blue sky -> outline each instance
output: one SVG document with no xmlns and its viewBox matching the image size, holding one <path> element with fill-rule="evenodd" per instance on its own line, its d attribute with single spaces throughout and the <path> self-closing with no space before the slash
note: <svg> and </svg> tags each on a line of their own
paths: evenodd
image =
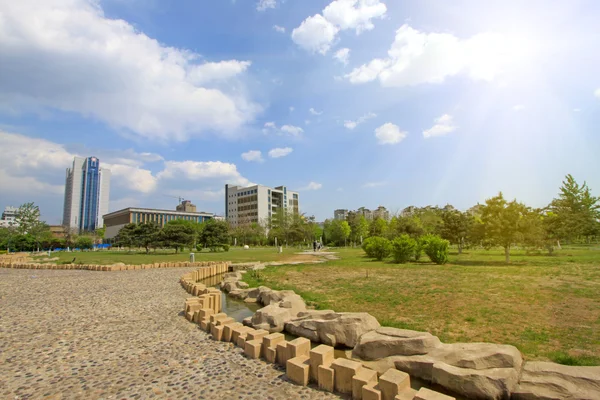
<svg viewBox="0 0 600 400">
<path fill-rule="evenodd" d="M 282 185 L 301 192 L 301 210 L 322 220 L 331 217 L 334 209 L 385 206 L 394 212 L 410 205 L 453 205 L 463 210 L 500 192 L 533 206 L 545 206 L 557 193 L 563 176 L 570 173 L 600 195 L 600 27 L 600 4 L 596 1 L 516 1 L 266 0 L 180 0 L 174 3 L 155 0 L 20 0 L 0 0 L 0 207 L 34 201 L 50 224 L 61 222 L 65 171 L 75 155 L 96 156 L 113 171 L 110 210 L 133 206 L 174 208 L 177 195 L 190 199 L 205 211 L 224 213 L 224 183 Z"/>
</svg>

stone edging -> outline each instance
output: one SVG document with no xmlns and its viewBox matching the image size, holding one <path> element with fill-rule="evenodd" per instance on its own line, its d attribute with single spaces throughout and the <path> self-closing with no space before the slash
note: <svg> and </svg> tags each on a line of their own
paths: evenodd
<svg viewBox="0 0 600 400">
<path fill-rule="evenodd" d="M 224 269 L 202 268 L 181 277 L 180 282 L 187 292 L 197 297 L 187 298 L 184 305 L 184 314 L 189 321 L 200 324 L 201 329 L 211 334 L 214 340 L 231 342 L 243 349 L 246 356 L 252 359 L 262 358 L 269 363 L 275 363 L 285 368 L 288 379 L 297 384 L 305 386 L 313 382 L 323 391 L 351 394 L 353 399 L 394 400 L 451 400 L 455 398 L 424 388 L 418 391 L 411 388 L 409 375 L 394 368 L 390 368 L 379 376 L 378 372 L 355 360 L 334 357 L 334 347 L 322 344 L 312 349 L 310 340 L 303 336 L 287 342 L 283 333 L 271 333 L 263 329 L 254 329 L 236 321 L 222 312 L 220 300 L 221 292 L 215 288 L 209 288 L 197 281 L 217 274 Z M 238 273 L 227 274 L 236 277 Z"/>
<path fill-rule="evenodd" d="M 137 270 L 143 269 L 166 268 L 204 267 L 224 263 L 218 262 L 168 262 L 147 264 L 131 265 L 126 265 L 121 263 L 112 265 L 78 264 L 59 264 L 37 263 L 28 263 L 24 262 L 20 263 L 8 263 L 4 262 L 0 264 L 0 268 L 27 269 L 40 269 L 63 270 L 79 270 L 102 271 L 114 271 Z"/>
</svg>

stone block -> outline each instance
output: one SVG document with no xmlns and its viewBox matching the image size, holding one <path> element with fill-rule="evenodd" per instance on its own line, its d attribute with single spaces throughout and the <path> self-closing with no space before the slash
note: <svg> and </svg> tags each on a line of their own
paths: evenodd
<svg viewBox="0 0 600 400">
<path fill-rule="evenodd" d="M 301 337 L 288 342 L 287 347 L 288 352 L 287 359 L 290 359 L 301 356 L 309 356 L 311 347 L 311 341 L 305 338 Z"/>
<path fill-rule="evenodd" d="M 209 321 L 207 320 L 202 320 L 200 323 L 200 327 L 203 331 L 208 332 L 209 326 Z"/>
<path fill-rule="evenodd" d="M 271 363 L 275 363 L 276 359 L 276 346 L 272 346 L 274 347 L 268 347 L 263 350 L 263 356 L 267 362 Z M 264 347 L 264 339 L 263 341 L 263 349 Z"/>
<path fill-rule="evenodd" d="M 194 312 L 192 311 L 190 311 L 185 314 L 187 320 L 189 321 L 193 321 Z"/>
<path fill-rule="evenodd" d="M 381 392 L 378 388 L 375 383 L 372 383 L 362 386 L 362 400 L 380 400 L 382 399 Z"/>
<path fill-rule="evenodd" d="M 309 376 L 309 368 L 310 368 L 308 356 L 299 356 L 287 360 L 286 365 L 286 374 L 288 378 L 293 382 L 299 385 L 304 386 L 308 386 Z"/>
<path fill-rule="evenodd" d="M 362 387 L 368 384 L 377 384 L 377 372 L 373 370 L 364 367 L 359 370 L 357 374 L 353 376 L 352 381 L 352 396 L 353 400 L 362 400 Z"/>
<path fill-rule="evenodd" d="M 223 339 L 222 338 L 224 327 L 223 325 L 217 326 L 213 325 L 211 328 L 211 333 L 214 341 L 215 340 L 220 341 Z"/>
<path fill-rule="evenodd" d="M 329 367 L 334 359 L 334 348 L 330 346 L 324 345 L 320 345 L 310 350 L 309 354 L 310 360 L 310 380 L 317 382 L 318 380 L 318 367 L 320 366 Z"/>
<path fill-rule="evenodd" d="M 237 347 L 239 347 L 242 349 L 246 348 L 245 347 L 245 341 L 246 343 L 248 333 L 253 329 L 249 329 L 249 330 L 240 333 L 237 338 L 236 343 Z"/>
<path fill-rule="evenodd" d="M 254 340 L 261 339 L 268 335 L 270 333 L 269 332 L 265 330 L 259 329 L 260 330 L 249 331 L 248 334 L 247 339 L 250 340 Z"/>
<path fill-rule="evenodd" d="M 406 373 L 398 370 L 394 368 L 390 368 L 383 374 L 379 378 L 379 382 L 378 386 L 381 391 L 382 395 L 382 400 L 394 400 L 396 396 L 402 391 L 410 388 L 410 376 Z"/>
<path fill-rule="evenodd" d="M 423 387 L 419 389 L 419 390 L 414 397 L 414 400 L 455 400 L 455 398 L 438 392 L 433 391 L 429 389 Z"/>
<path fill-rule="evenodd" d="M 230 342 L 231 341 L 232 333 L 233 329 L 238 328 L 243 326 L 240 322 L 235 322 L 230 324 L 224 325 L 224 328 L 222 340 L 226 342 Z"/>
<path fill-rule="evenodd" d="M 273 333 L 263 337 L 262 356 L 266 358 L 266 350 L 269 348 L 273 348 L 275 351 L 275 346 L 279 343 L 285 340 L 285 336 L 283 334 L 279 333 Z M 275 361 L 271 361 L 269 362 L 273 362 Z"/>
<path fill-rule="evenodd" d="M 261 339 L 247 340 L 245 341 L 244 348 L 244 352 L 247 357 L 253 359 L 257 359 L 259 358 L 261 354 L 262 342 L 263 342 L 262 337 Z"/>
<path fill-rule="evenodd" d="M 235 323 L 235 319 L 230 317 L 226 317 L 228 318 L 221 319 L 216 321 L 216 324 L 217 326 L 221 325 L 225 325 L 233 323 Z"/>
<path fill-rule="evenodd" d="M 241 327 L 234 328 L 232 329 L 231 340 L 234 344 L 237 344 L 237 340 L 240 335 L 241 334 L 247 332 L 250 328 L 243 326 L 239 326 Z"/>
<path fill-rule="evenodd" d="M 288 353 L 287 348 L 288 342 L 284 340 L 276 344 L 276 363 L 282 366 L 286 366 L 286 364 L 288 357 Z"/>
<path fill-rule="evenodd" d="M 220 319 L 224 319 L 228 317 L 227 314 L 223 313 L 218 313 L 210 316 L 210 322 L 213 323 Z"/>
<path fill-rule="evenodd" d="M 329 392 L 334 392 L 334 377 L 335 371 L 331 368 L 320 365 L 317 370 L 318 380 L 318 385 L 319 389 Z"/>
<path fill-rule="evenodd" d="M 352 378 L 363 368 L 361 363 L 354 361 L 346 359 L 340 358 L 336 358 L 331 365 L 335 372 L 335 390 L 343 394 L 352 394 Z"/>
<path fill-rule="evenodd" d="M 210 309 L 203 309 L 199 310 L 199 315 L 200 319 L 208 319 L 209 321 L 210 316 L 214 314 L 214 311 Z"/>
</svg>

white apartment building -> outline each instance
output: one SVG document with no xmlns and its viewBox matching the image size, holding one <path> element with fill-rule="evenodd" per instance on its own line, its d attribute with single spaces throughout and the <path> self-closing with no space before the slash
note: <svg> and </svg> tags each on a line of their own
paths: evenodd
<svg viewBox="0 0 600 400">
<path fill-rule="evenodd" d="M 248 187 L 244 187 L 225 185 L 225 208 L 226 212 L 225 219 L 234 227 L 256 222 L 265 223 L 282 208 L 287 212 L 299 214 L 299 196 L 298 192 L 289 191 L 285 186 L 281 186 L 273 188 L 260 185 L 256 185 Z"/>
<path fill-rule="evenodd" d="M 104 226 L 103 215 L 107 214 L 109 206 L 110 183 L 111 171 L 100 167 L 100 161 L 95 157 L 84 158 L 75 156 L 73 163 L 73 167 L 66 170 L 65 193 L 63 215 L 63 226 L 76 232 L 93 231 Z"/>
<path fill-rule="evenodd" d="M 17 213 L 19 209 L 17 207 L 7 206 L 2 214 L 2 218 L 0 220 L 0 227 L 5 227 L 7 228 L 14 227 L 18 226 L 18 222 L 16 220 Z"/>
</svg>

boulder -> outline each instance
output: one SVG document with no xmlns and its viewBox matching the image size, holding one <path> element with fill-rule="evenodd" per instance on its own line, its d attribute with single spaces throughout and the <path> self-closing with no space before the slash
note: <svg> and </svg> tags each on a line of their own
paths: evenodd
<svg viewBox="0 0 600 400">
<path fill-rule="evenodd" d="M 273 291 L 269 288 L 264 286 L 261 286 L 257 288 L 253 288 L 249 290 L 247 298 L 255 299 L 257 303 L 259 301 L 258 300 L 261 296 L 263 292 L 268 292 Z"/>
<path fill-rule="evenodd" d="M 359 342 L 354 349 L 353 356 L 366 360 L 376 360 L 391 356 L 400 355 L 404 356 L 421 355 L 428 353 L 441 345 L 440 339 L 427 332 L 423 332 L 401 329 L 386 327 L 382 327 L 373 331 L 366 333 L 360 337 Z"/>
<path fill-rule="evenodd" d="M 237 283 L 237 287 L 242 289 L 246 289 L 249 288 L 249 284 L 245 282 L 240 281 Z"/>
<path fill-rule="evenodd" d="M 501 400 L 508 400 L 516 387 L 519 379 L 519 374 L 515 368 L 495 368 L 480 370 L 457 367 L 440 362 L 434 364 L 432 368 L 432 383 L 470 399 Z"/>
<path fill-rule="evenodd" d="M 267 330 L 272 333 L 277 332 L 283 332 L 285 325 L 285 323 L 297 317 L 300 312 L 306 311 L 306 304 L 300 296 L 290 291 L 281 291 L 284 292 L 290 292 L 278 303 L 272 303 L 256 311 L 252 318 L 252 326 L 256 329 L 262 329 Z"/>
<path fill-rule="evenodd" d="M 452 344 L 445 344 L 429 355 L 435 358 L 440 359 L 447 364 L 462 368 L 467 368 L 479 370 L 493 368 L 513 368 L 520 372 L 523 362 L 521 353 L 516 347 L 509 345 L 503 345 L 488 343 L 456 343 Z"/>
<path fill-rule="evenodd" d="M 314 342 L 318 342 L 333 346 L 344 346 L 352 348 L 356 346 L 361 336 L 380 327 L 379 323 L 374 317 L 367 313 L 353 313 L 335 312 L 331 310 L 324 310 L 320 311 L 309 311 L 299 313 L 297 318 L 285 324 L 285 330 L 291 334 L 307 338 Z"/>
<path fill-rule="evenodd" d="M 519 400 L 543 400 L 566 399 L 580 399 L 585 400 L 600 399 L 600 367 L 591 367 L 569 366 L 557 364 L 549 362 L 528 362 L 525 363 L 519 384 L 513 393 L 512 398 Z"/>
<path fill-rule="evenodd" d="M 242 275 L 241 272 L 237 271 L 233 272 L 229 272 L 224 274 L 223 276 L 224 280 L 232 279 L 233 278 L 236 280 L 240 280 L 242 279 Z"/>
<path fill-rule="evenodd" d="M 283 298 L 289 295 L 295 294 L 295 292 L 290 290 L 283 290 L 281 291 L 271 290 L 269 291 L 264 291 L 260 293 L 258 300 L 263 305 L 267 306 L 271 304 L 280 302 Z"/>
<path fill-rule="evenodd" d="M 229 296 L 235 299 L 240 300 L 244 300 L 248 297 L 248 293 L 249 293 L 251 289 L 237 289 L 230 292 L 229 291 Z"/>
</svg>

